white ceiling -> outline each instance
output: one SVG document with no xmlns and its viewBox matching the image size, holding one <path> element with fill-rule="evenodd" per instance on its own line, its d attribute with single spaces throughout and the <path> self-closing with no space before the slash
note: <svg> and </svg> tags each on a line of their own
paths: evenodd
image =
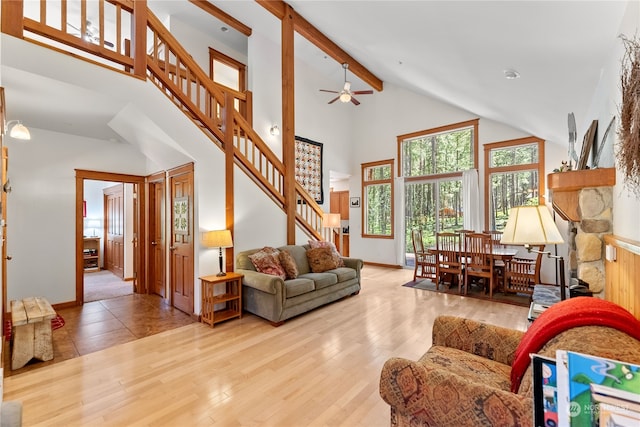
<svg viewBox="0 0 640 427">
<path fill-rule="evenodd" d="M 438 98 L 483 117 L 507 124 L 530 134 L 559 143 L 567 142 L 567 113 L 575 112 L 579 132 L 583 133 L 593 118 L 585 116 L 606 59 L 619 43 L 618 30 L 627 5 L 625 1 L 338 1 L 290 0 L 292 7 L 353 57 L 386 83 L 392 83 L 418 93 Z M 109 104 L 79 102 L 88 98 L 86 93 L 72 94 L 70 85 L 62 83 L 56 89 L 54 81 L 29 84 L 5 68 L 6 61 L 3 54 L 2 84 L 7 90 L 10 119 L 20 118 L 30 126 L 58 131 L 68 131 L 68 119 L 51 120 L 51 105 L 77 105 L 84 121 L 73 125 L 76 134 L 108 139 L 112 136 L 106 124 Z M 245 0 L 212 2 L 217 6 L 247 25 L 278 40 L 280 36 L 279 21 L 255 2 Z M 223 24 L 185 0 L 149 0 L 150 7 L 159 15 L 172 14 L 204 31 L 218 31 Z M 299 42 L 295 54 L 341 86 L 343 71 L 339 65 L 315 48 Z M 232 30 L 225 34 L 227 43 L 242 46 L 241 36 Z M 516 80 L 504 79 L 504 69 L 516 69 L 522 77 Z M 363 83 L 351 78 L 355 90 L 367 89 Z M 77 102 L 60 102 L 67 98 Z M 55 124 L 65 122 L 65 128 Z M 95 115 L 90 109 L 95 104 Z"/>
</svg>

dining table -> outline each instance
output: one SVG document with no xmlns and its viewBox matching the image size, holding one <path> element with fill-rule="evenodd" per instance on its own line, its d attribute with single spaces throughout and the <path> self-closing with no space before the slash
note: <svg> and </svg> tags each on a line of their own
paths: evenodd
<svg viewBox="0 0 640 427">
<path fill-rule="evenodd" d="M 495 246 L 491 248 L 491 255 L 494 260 L 494 265 L 496 260 L 504 261 L 505 264 L 515 257 L 519 251 L 519 249 L 514 247 L 503 246 L 495 247 Z M 436 259 L 439 259 L 438 250 L 437 246 L 432 246 L 427 249 L 436 256 Z M 504 289 L 506 279 L 504 273 L 503 275 L 501 284 L 501 289 Z M 464 259 L 467 255 L 464 248 L 459 251 L 461 255 L 460 256 Z M 436 278 L 436 280 L 440 280 L 440 278 Z"/>
</svg>

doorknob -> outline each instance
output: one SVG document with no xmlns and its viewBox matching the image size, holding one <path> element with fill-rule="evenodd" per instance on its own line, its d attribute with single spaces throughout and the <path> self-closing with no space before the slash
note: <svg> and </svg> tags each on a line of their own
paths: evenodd
<svg viewBox="0 0 640 427">
<path fill-rule="evenodd" d="M 170 246 L 169 249 L 173 251 L 174 250 L 178 248 L 174 246 Z"/>
<path fill-rule="evenodd" d="M 151 245 L 155 246 L 156 244 L 157 246 L 157 242 L 153 241 L 152 240 Z"/>
</svg>

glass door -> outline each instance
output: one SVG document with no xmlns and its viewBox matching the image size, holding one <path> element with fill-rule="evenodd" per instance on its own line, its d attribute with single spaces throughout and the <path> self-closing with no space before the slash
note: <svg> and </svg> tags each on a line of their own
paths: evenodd
<svg viewBox="0 0 640 427">
<path fill-rule="evenodd" d="M 416 228 L 422 230 L 425 248 L 435 246 L 436 242 L 435 237 L 437 232 L 446 231 L 454 231 L 463 228 L 462 183 L 461 179 L 456 177 L 436 180 L 412 181 L 405 182 L 405 265 L 414 267 L 414 258 L 411 231 Z"/>
</svg>

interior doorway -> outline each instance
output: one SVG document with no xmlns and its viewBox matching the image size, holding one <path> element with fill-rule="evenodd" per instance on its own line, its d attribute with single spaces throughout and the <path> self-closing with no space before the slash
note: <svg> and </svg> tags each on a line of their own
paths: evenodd
<svg viewBox="0 0 640 427">
<path fill-rule="evenodd" d="M 140 176 L 81 170 L 76 170 L 76 294 L 75 305 L 82 305 L 85 301 L 85 271 L 87 264 L 85 257 L 85 250 L 89 251 L 88 256 L 93 258 L 97 264 L 89 264 L 98 272 L 102 271 L 105 255 L 109 250 L 104 250 L 100 240 L 105 243 L 109 236 L 114 240 L 130 246 L 129 253 L 130 259 L 128 272 L 124 267 L 127 263 L 119 261 L 115 263 L 123 266 L 122 278 L 128 278 L 135 293 L 147 293 L 146 275 L 144 269 L 137 266 L 144 266 L 145 252 L 145 247 L 138 242 L 144 242 L 145 222 L 145 177 Z M 130 222 L 130 235 L 117 240 L 112 238 L 118 234 L 117 230 L 125 227 L 125 214 L 110 216 L 108 210 L 114 209 L 113 199 L 109 199 L 108 195 L 103 192 L 103 199 L 102 206 L 97 208 L 86 203 L 85 187 L 88 192 L 95 182 L 101 182 L 107 188 L 122 185 L 123 193 L 130 192 L 129 214 Z M 85 247 L 87 243 L 85 236 L 94 241 L 95 252 L 89 247 Z M 98 213 L 101 207 L 102 215 Z"/>
<path fill-rule="evenodd" d="M 84 276 L 84 303 L 133 294 L 134 288 L 135 274 L 134 255 L 134 241 L 137 225 L 134 220 L 134 212 L 136 201 L 136 189 L 134 183 L 88 180 L 84 180 L 83 210 L 84 222 L 83 240 Z"/>
</svg>

